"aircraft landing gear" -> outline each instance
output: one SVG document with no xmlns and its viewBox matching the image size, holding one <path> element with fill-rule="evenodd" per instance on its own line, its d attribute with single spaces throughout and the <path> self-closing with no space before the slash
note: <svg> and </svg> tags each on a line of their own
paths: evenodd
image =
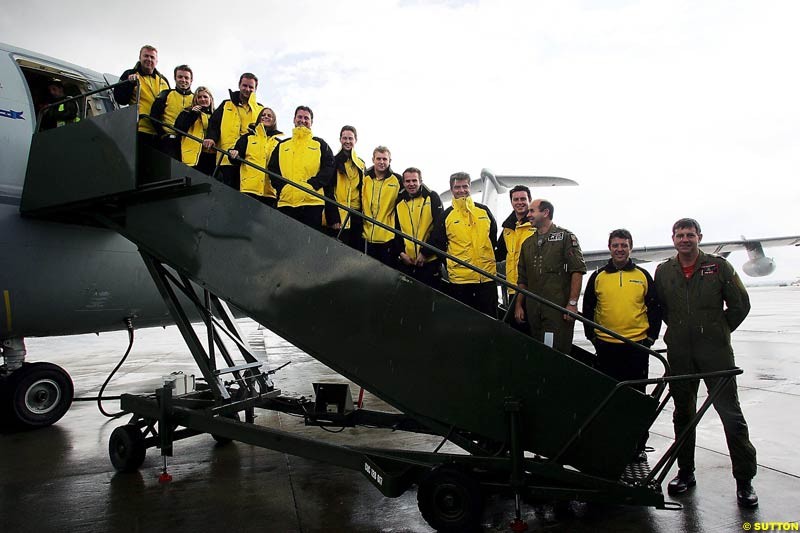
<svg viewBox="0 0 800 533">
<path fill-rule="evenodd" d="M 63 417 L 72 403 L 74 392 L 72 380 L 66 371 L 53 363 L 38 362 L 36 363 L 26 363 L 6 377 L 2 393 L 2 408 L 5 412 L 9 421 L 19 426 L 30 428 L 38 428 L 51 425 Z"/>
</svg>

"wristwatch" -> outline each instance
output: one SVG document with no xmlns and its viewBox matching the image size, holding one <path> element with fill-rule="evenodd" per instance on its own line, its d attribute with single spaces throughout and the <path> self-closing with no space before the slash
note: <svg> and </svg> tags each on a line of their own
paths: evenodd
<svg viewBox="0 0 800 533">
<path fill-rule="evenodd" d="M 568 305 L 577 306 L 578 301 L 576 300 L 569 300 L 568 303 Z"/>
</svg>

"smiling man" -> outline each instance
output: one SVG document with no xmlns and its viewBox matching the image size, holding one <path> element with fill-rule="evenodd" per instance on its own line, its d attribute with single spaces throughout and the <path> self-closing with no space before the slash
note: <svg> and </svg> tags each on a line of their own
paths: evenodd
<svg viewBox="0 0 800 533">
<path fill-rule="evenodd" d="M 145 45 L 140 48 L 139 59 L 134 68 L 124 71 L 119 80 L 132 82 L 114 88 L 113 92 L 115 100 L 121 105 L 138 105 L 139 115 L 149 115 L 153 104 L 156 98 L 161 92 L 170 88 L 168 81 L 156 68 L 158 61 L 158 51 L 152 45 Z M 155 147 L 157 146 L 157 134 L 152 122 L 148 119 L 140 118 L 138 126 L 137 138 L 139 143 Z"/>
<path fill-rule="evenodd" d="M 553 223 L 554 205 L 545 199 L 537 199 L 530 203 L 527 216 L 532 226 L 536 228 L 536 235 L 523 243 L 518 264 L 518 286 L 576 314 L 583 274 L 587 271 L 577 237 L 571 232 Z M 553 348 L 565 354 L 571 353 L 575 319 L 570 315 L 519 293 L 515 303 L 515 319 L 521 324 L 527 319 L 533 338 L 545 343 L 547 333 L 553 333 Z"/>
<path fill-rule="evenodd" d="M 391 151 L 385 146 L 379 146 L 374 149 L 372 158 L 373 166 L 367 171 L 363 181 L 362 192 L 362 208 L 364 214 L 390 227 L 395 227 L 395 208 L 401 188 L 401 177 L 391 170 Z M 392 267 L 397 267 L 397 255 L 394 245 L 395 234 L 379 226 L 368 220 L 364 220 L 362 234 L 365 242 L 366 254 Z"/>
<path fill-rule="evenodd" d="M 193 78 L 193 73 L 190 67 L 186 64 L 175 67 L 174 72 L 175 88 L 162 91 L 155 100 L 152 106 L 150 114 L 153 118 L 162 121 L 168 126 L 174 126 L 177 118 L 182 111 L 191 106 L 193 99 L 193 93 L 191 89 Z M 152 123 L 159 137 L 159 147 L 161 151 L 173 158 L 180 160 L 180 136 L 173 130 L 156 122 Z"/>
<path fill-rule="evenodd" d="M 403 185 L 403 190 L 400 194 L 396 208 L 396 228 L 424 243 L 429 238 L 434 222 L 443 212 L 442 202 L 438 194 L 422 183 L 422 171 L 415 167 L 409 167 L 402 173 Z M 441 260 L 434 254 L 423 256 L 420 245 L 398 235 L 396 239 L 396 245 L 399 252 L 400 269 L 412 277 L 434 288 L 439 288 L 441 277 Z"/>
<path fill-rule="evenodd" d="M 621 335 L 646 347 L 652 346 L 659 334 L 661 327 L 661 313 L 653 280 L 649 273 L 631 261 L 632 237 L 628 230 L 616 229 L 609 234 L 608 247 L 611 257 L 606 265 L 593 273 L 590 277 L 584 293 L 583 304 L 583 316 Z M 594 344 L 598 356 L 597 369 L 619 381 L 648 379 L 649 357 L 647 352 L 617 339 L 584 323 L 585 337 Z M 638 444 L 635 460 L 640 461 L 646 460 L 645 447 L 648 436 L 646 432 Z M 646 385 L 636 385 L 635 389 L 645 394 Z"/>
<path fill-rule="evenodd" d="M 258 79 L 254 74 L 247 72 L 240 75 L 238 86 L 239 91 L 229 91 L 230 98 L 222 102 L 213 113 L 209 120 L 206 136 L 203 142 L 203 148 L 210 150 L 214 147 L 225 150 L 232 150 L 240 137 L 247 134 L 251 125 L 256 123 L 263 106 L 256 101 L 256 92 L 258 85 Z M 215 177 L 225 184 L 237 190 L 240 188 L 240 177 L 239 166 L 232 165 L 227 155 L 219 152 L 216 155 L 216 163 L 218 167 Z"/>
<path fill-rule="evenodd" d="M 734 354 L 730 341 L 730 334 L 743 322 L 750 310 L 749 297 L 743 284 L 732 266 L 722 257 L 706 254 L 699 249 L 702 235 L 699 223 L 692 218 L 682 218 L 672 226 L 672 240 L 678 254 L 656 267 L 655 284 L 664 312 L 664 321 L 668 327 L 665 336 L 671 370 L 674 375 L 711 372 L 735 368 Z M 737 503 L 744 508 L 758 505 L 758 498 L 751 482 L 757 471 L 756 451 L 749 438 L 749 430 L 739 403 L 736 383 L 733 379 L 720 392 L 713 404 L 722 422 L 731 459 L 733 475 L 737 482 Z M 673 423 L 676 437 L 682 433 L 695 415 L 699 381 L 675 381 L 669 385 L 674 403 Z M 695 431 L 694 428 L 678 455 L 679 474 L 667 484 L 669 494 L 682 494 L 696 485 L 694 473 Z M 717 379 L 705 379 L 709 391 L 717 384 Z"/>
</svg>

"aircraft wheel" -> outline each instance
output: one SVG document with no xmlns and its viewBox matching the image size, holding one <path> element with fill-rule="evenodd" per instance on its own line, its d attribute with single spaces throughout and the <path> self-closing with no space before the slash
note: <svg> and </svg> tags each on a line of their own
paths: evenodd
<svg viewBox="0 0 800 533">
<path fill-rule="evenodd" d="M 68 373 L 60 367 L 51 363 L 40 362 L 36 363 L 26 363 L 19 369 L 12 373 L 6 380 L 5 388 L 6 406 L 9 411 L 11 421 L 21 426 L 31 428 L 38 428 L 51 425 L 63 417 L 71 405 L 74 393 L 73 383 Z"/>
<path fill-rule="evenodd" d="M 112 464 L 118 472 L 135 472 L 143 464 L 146 453 L 145 438 L 138 426 L 132 424 L 128 424 L 116 428 L 112 433 L 109 439 L 109 454 Z"/>
<path fill-rule="evenodd" d="M 451 467 L 438 467 L 419 483 L 417 497 L 419 509 L 424 519 L 436 530 L 442 532 L 461 532 L 478 530 L 483 512 L 483 499 L 480 487 L 477 481 L 461 471 Z"/>
</svg>

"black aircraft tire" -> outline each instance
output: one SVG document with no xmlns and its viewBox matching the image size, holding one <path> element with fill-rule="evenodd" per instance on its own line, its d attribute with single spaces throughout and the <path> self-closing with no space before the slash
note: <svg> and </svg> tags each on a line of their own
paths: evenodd
<svg viewBox="0 0 800 533">
<path fill-rule="evenodd" d="M 63 369 L 55 364 L 43 362 L 26 363 L 19 369 L 15 371 L 6 379 L 4 396 L 6 409 L 11 422 L 26 428 L 39 428 L 51 425 L 59 420 L 65 415 L 72 403 L 74 394 L 73 383 L 68 373 Z"/>
<path fill-rule="evenodd" d="M 421 514 L 428 524 L 439 532 L 471 532 L 480 530 L 480 522 L 483 512 L 483 498 L 480 487 L 477 481 L 466 474 L 452 467 L 438 467 L 419 483 L 417 495 L 418 505 Z"/>
<path fill-rule="evenodd" d="M 109 456 L 112 464 L 117 471 L 130 473 L 137 471 L 144 461 L 146 453 L 146 449 L 144 436 L 141 431 L 136 425 L 129 424 L 123 426 L 117 427 L 112 433 L 109 439 Z"/>
</svg>

